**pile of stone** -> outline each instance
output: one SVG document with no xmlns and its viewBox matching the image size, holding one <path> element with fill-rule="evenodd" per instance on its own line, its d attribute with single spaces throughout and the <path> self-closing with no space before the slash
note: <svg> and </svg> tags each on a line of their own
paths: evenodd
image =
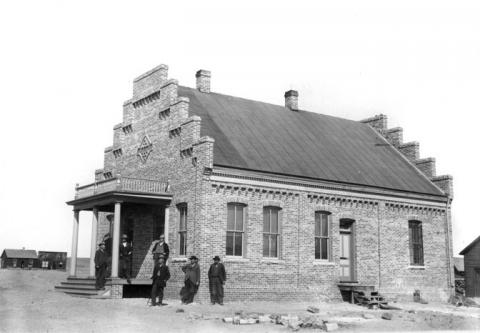
<svg viewBox="0 0 480 333">
<path fill-rule="evenodd" d="M 271 323 L 287 327 L 293 331 L 297 331 L 301 328 L 321 329 L 327 331 L 333 331 L 338 329 L 338 323 L 325 320 L 316 315 L 305 315 L 301 316 L 289 314 L 274 314 L 252 313 L 236 312 L 233 317 L 227 317 L 223 318 L 223 322 L 238 325 L 248 325 L 264 323 Z M 308 312 L 318 313 L 319 309 L 309 307 Z"/>
</svg>

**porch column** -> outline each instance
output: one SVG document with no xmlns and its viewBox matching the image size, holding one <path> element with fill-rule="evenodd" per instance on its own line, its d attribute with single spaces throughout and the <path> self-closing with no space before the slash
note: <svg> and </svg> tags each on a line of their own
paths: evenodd
<svg viewBox="0 0 480 333">
<path fill-rule="evenodd" d="M 98 215 L 98 210 L 97 208 L 93 208 L 92 224 L 91 239 L 91 244 L 90 265 L 90 277 L 95 277 L 95 261 L 94 261 L 97 245 L 97 237 Z"/>
<path fill-rule="evenodd" d="M 112 248 L 112 265 L 111 278 L 118 278 L 119 258 L 119 252 L 120 234 L 121 206 L 121 202 L 115 202 L 114 217 L 113 237 Z"/>
<path fill-rule="evenodd" d="M 70 276 L 76 276 L 77 256 L 78 241 L 79 219 L 79 210 L 74 210 L 73 228 L 72 243 L 71 253 L 70 268 Z"/>
<path fill-rule="evenodd" d="M 169 244 L 169 220 L 170 206 L 165 206 L 164 221 L 164 231 L 165 243 L 168 244 Z"/>
</svg>

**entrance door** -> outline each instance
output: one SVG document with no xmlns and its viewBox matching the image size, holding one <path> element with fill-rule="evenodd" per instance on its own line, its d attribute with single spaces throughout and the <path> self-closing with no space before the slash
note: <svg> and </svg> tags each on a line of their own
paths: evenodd
<svg viewBox="0 0 480 333">
<path fill-rule="evenodd" d="M 354 280 L 354 273 L 353 250 L 353 220 L 341 220 L 340 223 L 340 281 L 350 282 Z"/>
</svg>

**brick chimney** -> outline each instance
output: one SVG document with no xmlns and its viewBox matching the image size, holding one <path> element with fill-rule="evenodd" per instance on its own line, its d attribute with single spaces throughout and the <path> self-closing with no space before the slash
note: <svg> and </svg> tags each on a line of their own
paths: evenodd
<svg viewBox="0 0 480 333">
<path fill-rule="evenodd" d="M 293 111 L 297 111 L 299 110 L 298 105 L 298 92 L 295 90 L 290 90 L 284 93 L 286 94 L 284 95 L 285 99 L 285 107 L 288 108 Z"/>
<path fill-rule="evenodd" d="M 207 70 L 198 70 L 196 73 L 196 88 L 201 92 L 206 93 L 210 93 L 210 84 L 211 72 Z"/>
</svg>

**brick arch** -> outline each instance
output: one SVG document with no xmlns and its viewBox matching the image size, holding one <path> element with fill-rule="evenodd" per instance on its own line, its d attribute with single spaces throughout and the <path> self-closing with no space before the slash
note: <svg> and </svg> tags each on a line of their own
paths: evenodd
<svg viewBox="0 0 480 333">
<path fill-rule="evenodd" d="M 263 208 L 264 207 L 269 206 L 274 207 L 278 207 L 282 209 L 284 208 L 284 206 L 283 202 L 275 200 L 263 200 L 260 202 Z"/>
<path fill-rule="evenodd" d="M 249 205 L 249 201 L 245 198 L 243 197 L 231 196 L 227 196 L 226 198 L 226 202 L 227 204 L 232 203 L 238 203 L 243 204 L 247 206 Z"/>
</svg>

